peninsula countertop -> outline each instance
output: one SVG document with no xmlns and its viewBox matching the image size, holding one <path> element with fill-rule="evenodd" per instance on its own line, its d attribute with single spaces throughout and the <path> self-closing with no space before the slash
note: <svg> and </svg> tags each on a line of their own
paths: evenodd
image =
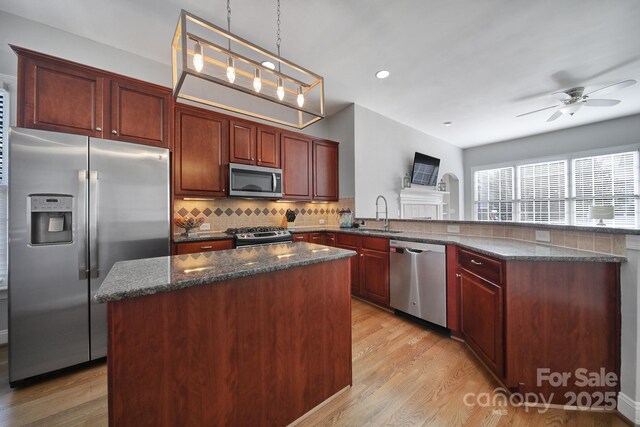
<svg viewBox="0 0 640 427">
<path fill-rule="evenodd" d="M 119 262 L 115 264 L 101 285 L 94 298 L 97 303 L 110 302 L 163 292 L 172 291 L 194 286 L 202 285 L 270 272 L 346 258 L 357 255 L 354 251 L 302 242 L 258 246 L 186 255 L 171 256 Z"/>
<path fill-rule="evenodd" d="M 595 252 L 507 238 L 473 236 L 403 231 L 385 231 L 380 229 L 366 228 L 340 228 L 336 226 L 319 226 L 317 227 L 300 227 L 290 230 L 293 234 L 302 233 L 326 232 L 352 234 L 360 236 L 368 236 L 386 238 L 393 240 L 408 241 L 437 244 L 454 244 L 458 246 L 501 259 L 508 260 L 533 261 L 606 262 L 626 262 L 626 257 L 618 255 Z M 202 240 L 201 236 L 189 238 L 185 237 L 179 242 L 185 242 Z"/>
</svg>

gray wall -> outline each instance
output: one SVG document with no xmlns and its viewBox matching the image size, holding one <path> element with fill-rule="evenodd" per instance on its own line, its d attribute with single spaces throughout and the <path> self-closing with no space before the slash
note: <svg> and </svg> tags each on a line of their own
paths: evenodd
<svg viewBox="0 0 640 427">
<path fill-rule="evenodd" d="M 354 158 L 355 128 L 355 105 L 352 104 L 325 120 L 329 129 L 329 138 L 336 141 L 340 142 L 339 149 L 339 174 L 340 198 L 355 197 L 355 175 L 354 170 L 355 162 Z"/>
<path fill-rule="evenodd" d="M 462 181 L 463 173 L 463 156 L 462 149 L 432 136 L 402 124 L 358 105 L 355 105 L 355 190 L 356 202 L 355 207 L 357 216 L 365 218 L 375 217 L 375 203 L 377 195 L 383 194 L 388 201 L 389 218 L 399 218 L 399 196 L 401 188 L 401 181 L 405 174 L 411 172 L 415 152 L 421 152 L 441 159 L 439 176 L 452 173 Z M 463 207 L 463 192 L 460 194 L 460 207 Z"/>
<path fill-rule="evenodd" d="M 468 149 L 464 150 L 464 187 L 466 195 L 465 212 L 465 219 L 472 219 L 473 205 L 473 177 L 472 168 L 477 167 L 529 159 L 542 158 L 550 156 L 636 144 L 640 144 L 640 114 L 626 117 L 538 135 Z"/>
</svg>

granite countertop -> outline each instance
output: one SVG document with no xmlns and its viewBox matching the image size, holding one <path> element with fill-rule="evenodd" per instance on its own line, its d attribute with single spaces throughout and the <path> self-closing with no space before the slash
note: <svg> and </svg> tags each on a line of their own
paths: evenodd
<svg viewBox="0 0 640 427">
<path fill-rule="evenodd" d="M 302 266 L 346 258 L 356 255 L 354 251 L 301 242 L 250 247 L 203 253 L 117 262 L 108 274 L 94 297 L 96 302 L 103 303 L 186 288 Z"/>
<path fill-rule="evenodd" d="M 200 241 L 213 240 L 226 240 L 233 239 L 233 236 L 224 232 L 212 232 L 209 231 L 205 232 L 197 232 L 195 236 L 189 237 L 183 234 L 174 234 L 173 239 L 173 243 L 183 243 Z"/>
<path fill-rule="evenodd" d="M 330 226 L 332 227 L 319 227 L 301 228 L 290 230 L 294 233 L 318 232 L 325 231 L 388 238 L 392 240 L 421 242 L 422 243 L 445 244 L 452 243 L 471 250 L 501 259 L 509 260 L 566 261 L 613 262 L 626 262 L 626 257 L 615 255 L 554 246 L 518 240 L 503 238 L 452 235 L 448 234 L 409 232 L 385 232 L 384 230 L 361 228 L 348 229 Z"/>
</svg>

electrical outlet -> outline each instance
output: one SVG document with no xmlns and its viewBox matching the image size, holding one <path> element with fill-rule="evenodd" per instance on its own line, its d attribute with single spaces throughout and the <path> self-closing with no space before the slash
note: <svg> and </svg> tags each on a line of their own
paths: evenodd
<svg viewBox="0 0 640 427">
<path fill-rule="evenodd" d="M 460 227 L 457 225 L 448 225 L 447 228 L 447 232 L 450 233 L 460 233 Z"/>
<path fill-rule="evenodd" d="M 546 242 L 550 242 L 550 231 L 536 230 L 535 233 L 535 240 L 537 241 Z"/>
<path fill-rule="evenodd" d="M 319 219 L 319 224 L 321 225 L 325 224 L 325 219 Z"/>
<path fill-rule="evenodd" d="M 203 231 L 207 231 L 211 229 L 211 224 L 209 223 L 204 223 L 200 226 L 200 230 Z"/>
</svg>

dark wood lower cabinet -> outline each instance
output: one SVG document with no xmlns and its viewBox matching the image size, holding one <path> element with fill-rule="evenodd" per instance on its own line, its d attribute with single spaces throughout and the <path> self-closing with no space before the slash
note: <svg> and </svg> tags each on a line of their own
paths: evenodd
<svg viewBox="0 0 640 427">
<path fill-rule="evenodd" d="M 449 283 L 449 290 L 458 294 L 449 296 L 448 306 L 458 315 L 450 325 L 453 334 L 461 335 L 469 347 L 509 390 L 528 396 L 543 396 L 546 401 L 561 405 L 574 405 L 581 404 L 571 397 L 581 394 L 590 398 L 589 405 L 604 406 L 609 403 L 596 396 L 615 396 L 620 386 L 620 263 L 498 260 L 463 249 L 458 248 L 456 256 L 448 260 L 458 262 L 453 285 Z M 615 377 L 613 383 L 596 385 L 581 383 L 581 377 L 598 375 L 601 379 L 603 373 Z M 554 384 L 549 378 L 549 374 L 566 376 L 566 382 Z"/>
<path fill-rule="evenodd" d="M 190 254 L 204 252 L 209 252 L 221 250 L 232 249 L 235 247 L 234 240 L 228 239 L 226 240 L 213 240 L 209 241 L 187 242 L 174 244 L 174 248 L 173 255 L 179 255 Z"/>
<path fill-rule="evenodd" d="M 361 249 L 359 254 L 360 260 L 360 286 L 361 296 L 369 300 L 389 306 L 389 252 L 376 251 L 367 249 Z"/>
<path fill-rule="evenodd" d="M 504 331 L 503 314 L 503 296 L 501 287 L 462 269 L 460 274 L 461 308 L 461 333 L 467 343 L 491 370 L 501 379 L 504 375 L 504 356 L 503 335 Z"/>
<path fill-rule="evenodd" d="M 108 303 L 109 346 L 108 351 L 109 425 L 114 426 L 286 426 L 336 393 L 352 384 L 351 302 L 349 290 L 349 260 L 341 259 L 316 264 L 183 289 Z"/>
</svg>

